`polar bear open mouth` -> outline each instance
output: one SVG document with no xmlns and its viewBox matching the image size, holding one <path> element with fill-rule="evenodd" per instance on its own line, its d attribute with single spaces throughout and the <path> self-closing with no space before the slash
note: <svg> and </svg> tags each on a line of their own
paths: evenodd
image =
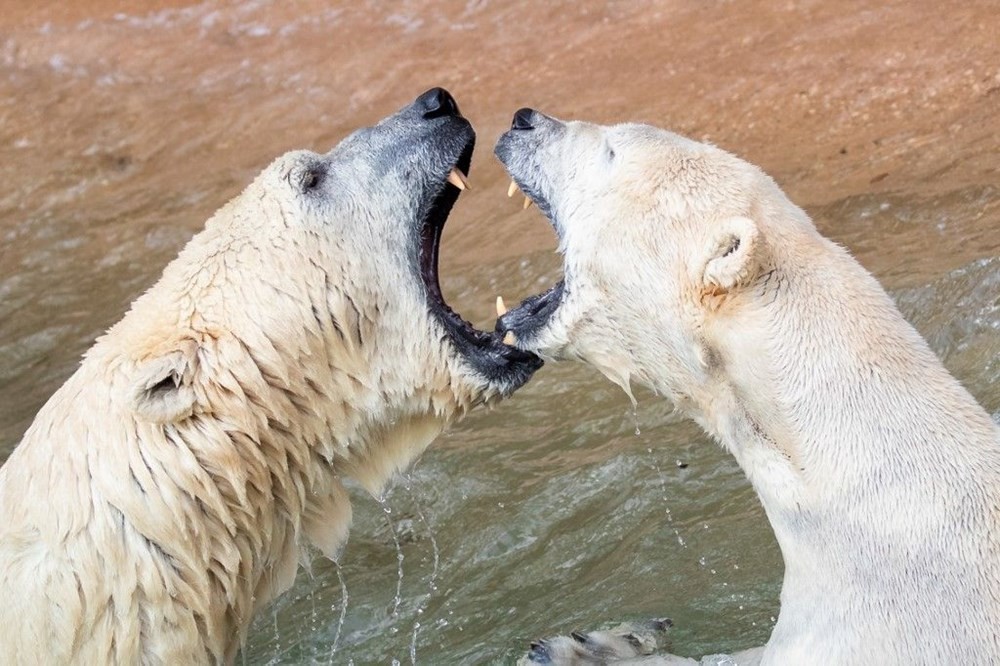
<svg viewBox="0 0 1000 666">
<path fill-rule="evenodd" d="M 544 192 L 550 188 L 538 160 L 537 152 L 542 142 L 541 133 L 535 127 L 541 118 L 549 119 L 530 109 L 522 109 L 515 113 L 511 129 L 500 137 L 495 150 L 496 155 L 512 178 L 507 194 L 511 198 L 519 189 L 524 195 L 524 209 L 535 204 L 554 228 L 562 243 L 563 233 L 550 198 Z M 527 298 L 508 311 L 501 298 L 497 299 L 497 319 L 495 330 L 498 335 L 502 335 L 505 343 L 525 349 L 537 348 L 541 335 L 563 303 L 569 291 L 569 276 L 567 272 L 563 279 L 546 291 Z"/>
<path fill-rule="evenodd" d="M 440 285 L 438 267 L 441 236 L 449 214 L 461 192 L 468 188 L 467 176 L 474 148 L 474 136 L 470 136 L 456 161 L 442 181 L 442 186 L 433 199 L 421 224 L 419 246 L 419 261 L 420 275 L 425 287 L 429 306 L 432 313 L 445 329 L 453 343 L 476 370 L 491 379 L 503 379 L 506 375 L 531 373 L 543 364 L 536 355 L 504 343 L 502 333 L 479 330 L 453 310 L 445 301 Z M 524 381 L 517 381 L 518 386 Z"/>
</svg>

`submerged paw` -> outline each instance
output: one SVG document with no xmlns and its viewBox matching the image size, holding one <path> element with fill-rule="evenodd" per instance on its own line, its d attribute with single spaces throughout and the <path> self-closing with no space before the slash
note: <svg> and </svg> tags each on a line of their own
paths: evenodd
<svg viewBox="0 0 1000 666">
<path fill-rule="evenodd" d="M 626 622 L 609 629 L 586 632 L 572 631 L 569 636 L 559 636 L 532 642 L 528 653 L 518 661 L 519 666 L 541 665 L 552 666 L 579 666 L 611 663 L 651 655 L 659 649 L 665 647 L 667 630 L 673 625 L 670 619 L 663 618 L 636 622 Z"/>
</svg>

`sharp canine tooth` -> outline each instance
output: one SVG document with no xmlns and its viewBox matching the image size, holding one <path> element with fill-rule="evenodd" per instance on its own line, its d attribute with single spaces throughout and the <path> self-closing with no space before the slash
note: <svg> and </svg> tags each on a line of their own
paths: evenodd
<svg viewBox="0 0 1000 666">
<path fill-rule="evenodd" d="M 525 196 L 525 197 L 522 208 L 523 210 L 527 210 L 533 203 L 533 202 L 529 197 Z"/>
<path fill-rule="evenodd" d="M 502 296 L 497 296 L 496 303 L 496 308 L 497 316 L 501 317 L 507 313 L 507 309 L 503 300 Z"/>
<path fill-rule="evenodd" d="M 452 168 L 448 176 L 447 181 L 459 189 L 463 191 L 470 188 L 465 175 L 457 168 Z"/>
<path fill-rule="evenodd" d="M 514 345 L 516 341 L 515 335 L 512 331 L 508 331 L 505 335 L 503 339 L 503 343 L 510 346 Z"/>
<path fill-rule="evenodd" d="M 507 197 L 510 198 L 517 192 L 519 188 L 514 180 L 511 180 L 507 193 Z"/>
</svg>

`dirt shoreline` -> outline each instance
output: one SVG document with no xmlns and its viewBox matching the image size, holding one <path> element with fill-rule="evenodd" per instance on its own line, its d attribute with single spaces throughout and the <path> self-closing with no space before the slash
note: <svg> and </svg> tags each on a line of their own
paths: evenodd
<svg viewBox="0 0 1000 666">
<path fill-rule="evenodd" d="M 19 139 L 47 150 L 79 151 L 135 127 L 139 139 L 111 151 L 101 168 L 128 160 L 135 168 L 154 170 L 163 189 L 182 192 L 209 173 L 222 174 L 215 194 L 191 213 L 193 228 L 274 154 L 293 146 L 327 147 L 350 129 L 384 115 L 427 86 L 440 83 L 453 91 L 479 130 L 480 142 L 473 168 L 473 193 L 465 197 L 448 235 L 459 241 L 449 260 L 464 263 L 478 250 L 492 259 L 516 255 L 551 242 L 551 235 L 530 216 L 515 216 L 502 197 L 504 177 L 489 150 L 516 108 L 528 104 L 557 115 L 606 121 L 645 120 L 715 143 L 763 166 L 801 204 L 818 207 L 852 195 L 908 189 L 934 195 L 1000 180 L 1000 13 L 995 2 L 970 2 L 954 7 L 927 2 L 748 2 L 545 3 L 409 2 L 390 15 L 372 3 L 331 8 L 320 2 L 257 4 L 154 2 L 138 16 L 112 2 L 5 4 L 3 93 L 3 152 L 17 160 L 17 170 L 3 169 L 9 187 L 52 168 L 51 156 L 39 160 L 11 148 Z M 174 117 L 180 125 L 175 134 L 149 136 L 140 126 L 169 127 Z M 493 230 L 483 243 L 482 220 Z"/>
</svg>

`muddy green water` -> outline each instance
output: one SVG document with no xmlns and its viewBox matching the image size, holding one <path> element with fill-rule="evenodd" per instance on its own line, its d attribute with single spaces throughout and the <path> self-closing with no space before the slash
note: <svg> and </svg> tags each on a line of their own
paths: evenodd
<svg viewBox="0 0 1000 666">
<path fill-rule="evenodd" d="M 245 664 L 354 663 L 510 663 L 537 637 L 624 619 L 667 615 L 675 620 L 674 651 L 691 656 L 763 643 L 777 615 L 782 561 L 760 506 L 733 460 L 663 401 L 640 390 L 635 412 L 621 391 L 586 367 L 546 366 L 524 390 L 492 411 L 478 411 L 438 440 L 411 471 L 393 486 L 382 504 L 354 488 L 355 523 L 339 567 L 320 558 L 300 572 L 295 588 L 257 619 L 240 659 Z M 351 128 L 404 104 L 423 88 L 405 67 L 371 69 L 366 87 L 344 95 L 352 56 L 309 31 L 336 25 L 338 12 L 318 6 L 293 20 L 268 3 L 206 3 L 144 15 L 85 15 L 9 28 L 2 39 L 0 127 L 0 458 L 4 460 L 45 400 L 75 369 L 79 356 L 155 278 L 210 212 L 241 188 L 271 157 L 291 146 L 325 148 Z M 848 246 L 890 289 L 905 314 L 988 411 L 1000 421 L 1000 192 L 993 169 L 969 174 L 927 195 L 922 185 L 901 182 L 885 195 L 864 192 L 809 209 L 824 232 Z M 460 201 L 446 239 L 444 288 L 455 308 L 485 325 L 496 293 L 511 301 L 550 285 L 560 274 L 550 232 L 536 212 L 520 213 L 504 198 L 501 171 L 489 158 L 490 143 L 509 112 L 490 111 L 473 172 L 474 193 Z M 518 215 L 535 215 L 523 257 L 497 251 Z M 460 101 L 475 121 L 478 98 L 491 99 L 515 81 L 479 82 L 471 77 Z M 399 38 L 413 26 L 394 14 L 371 21 Z M 877 168 L 857 157 L 842 179 Z M 341 58 L 339 70 L 322 59 L 330 48 Z M 961 171 L 963 154 L 954 154 L 950 169 Z"/>
</svg>

